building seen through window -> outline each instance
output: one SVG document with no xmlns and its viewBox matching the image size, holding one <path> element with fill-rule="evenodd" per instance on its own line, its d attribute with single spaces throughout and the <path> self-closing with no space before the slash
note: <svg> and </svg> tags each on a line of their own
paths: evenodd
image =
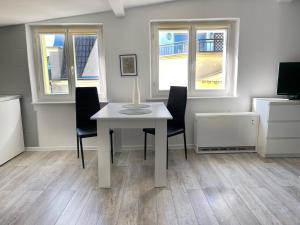
<svg viewBox="0 0 300 225">
<path fill-rule="evenodd" d="M 195 89 L 223 89 L 225 85 L 225 66 L 226 48 L 224 38 L 226 34 L 226 30 L 197 30 L 196 35 L 196 48 Z M 187 86 L 188 78 L 188 59 L 190 54 L 189 45 L 189 34 L 188 30 L 159 30 L 159 90 L 168 90 L 170 85 L 176 85 Z"/>
</svg>

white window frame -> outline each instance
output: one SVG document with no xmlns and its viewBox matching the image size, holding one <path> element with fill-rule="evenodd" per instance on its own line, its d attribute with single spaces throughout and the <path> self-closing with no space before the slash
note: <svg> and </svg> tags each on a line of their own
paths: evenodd
<svg viewBox="0 0 300 225">
<path fill-rule="evenodd" d="M 106 78 L 105 61 L 105 57 L 103 35 L 103 28 L 102 24 L 35 24 L 33 25 L 28 25 L 27 28 L 31 35 L 28 35 L 32 42 L 32 44 L 27 42 L 27 50 L 30 50 L 31 54 L 33 57 L 34 69 L 29 68 L 30 71 L 34 72 L 34 75 L 30 74 L 31 76 L 31 85 L 35 88 L 33 96 L 33 103 L 64 103 L 75 102 L 75 97 L 76 81 L 74 67 L 75 64 L 74 59 L 73 51 L 67 51 L 72 48 L 72 34 L 96 34 L 98 42 L 99 70 L 100 77 L 99 78 L 99 84 L 100 90 L 99 97 L 100 101 L 107 101 Z M 68 72 L 68 76 L 69 94 L 45 94 L 44 86 L 43 69 L 42 62 L 40 41 L 39 34 L 44 33 L 65 33 L 65 44 L 67 44 L 66 60 Z M 33 65 L 29 62 L 29 67 Z M 28 49 L 31 47 L 33 49 Z M 33 60 L 29 58 L 28 60 Z"/>
<path fill-rule="evenodd" d="M 237 18 L 227 18 L 225 19 L 212 19 L 190 20 L 185 20 L 151 21 L 150 23 L 151 47 L 150 45 L 151 53 L 151 81 L 150 94 L 151 98 L 166 98 L 169 92 L 168 90 L 159 90 L 159 30 L 166 29 L 177 30 L 188 29 L 189 33 L 189 43 L 188 66 L 188 97 L 231 97 L 236 97 L 237 87 L 238 58 L 239 28 L 240 20 Z M 226 58 L 227 60 L 225 64 L 225 89 L 215 90 L 196 90 L 195 85 L 196 73 L 195 69 L 196 61 L 196 35 L 197 29 L 211 30 L 225 29 L 227 33 L 226 46 Z"/>
</svg>

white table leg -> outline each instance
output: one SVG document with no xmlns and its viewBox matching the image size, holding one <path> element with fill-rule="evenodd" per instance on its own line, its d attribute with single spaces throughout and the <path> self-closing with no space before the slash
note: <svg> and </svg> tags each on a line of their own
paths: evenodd
<svg viewBox="0 0 300 225">
<path fill-rule="evenodd" d="M 98 120 L 97 125 L 98 129 L 97 133 L 98 145 L 98 186 L 102 188 L 110 188 L 111 186 L 111 162 L 110 145 L 109 128 L 107 123 Z"/>
<path fill-rule="evenodd" d="M 114 141 L 113 139 L 114 145 L 114 152 L 121 152 L 121 146 L 122 140 L 121 133 L 121 129 L 114 129 Z"/>
<path fill-rule="evenodd" d="M 166 153 L 167 147 L 166 149 L 167 139 L 167 121 L 165 120 L 157 120 L 155 124 L 155 175 L 155 187 L 164 187 L 167 185 L 166 172 L 166 157 L 167 151 Z"/>
</svg>

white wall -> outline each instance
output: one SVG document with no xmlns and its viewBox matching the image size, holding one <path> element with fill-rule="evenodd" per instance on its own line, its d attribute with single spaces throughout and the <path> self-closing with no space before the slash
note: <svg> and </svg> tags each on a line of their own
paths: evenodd
<svg viewBox="0 0 300 225">
<path fill-rule="evenodd" d="M 295 1 L 291 3 L 279 4 L 274 0 L 228 0 L 192 1 L 185 0 L 176 2 L 131 9 L 126 10 L 126 16 L 122 18 L 117 18 L 110 12 L 59 19 L 48 21 L 53 23 L 60 22 L 71 23 L 96 22 L 103 23 L 104 27 L 108 97 L 112 101 L 130 101 L 132 82 L 131 78 L 121 78 L 119 70 L 119 54 L 136 53 L 138 57 L 138 70 L 141 89 L 141 96 L 144 100 L 149 98 L 150 84 L 149 21 L 155 19 L 187 19 L 237 17 L 241 18 L 238 84 L 238 98 L 218 99 L 201 99 L 188 101 L 186 118 L 188 143 L 193 143 L 193 113 L 201 112 L 250 111 L 251 97 L 266 96 L 272 96 L 276 95 L 277 67 L 279 61 L 290 60 L 300 61 L 300 31 L 299 27 L 300 17 L 300 2 Z M 36 115 L 37 132 L 31 132 L 38 134 L 36 138 L 38 143 L 29 141 L 27 146 L 75 146 L 75 121 L 74 104 L 66 105 L 39 105 L 35 107 L 37 116 Z M 131 132 L 123 131 L 123 145 L 142 145 L 143 141 L 142 131 Z M 182 137 L 171 139 L 170 144 L 182 144 Z M 94 141 L 90 140 L 87 145 L 94 145 Z M 30 89 L 26 83 L 26 90 Z"/>
</svg>

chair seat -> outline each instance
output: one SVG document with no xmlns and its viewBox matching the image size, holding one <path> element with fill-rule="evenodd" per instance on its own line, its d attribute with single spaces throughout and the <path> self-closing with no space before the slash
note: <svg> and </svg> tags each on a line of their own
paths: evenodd
<svg viewBox="0 0 300 225">
<path fill-rule="evenodd" d="M 167 137 L 175 136 L 176 135 L 184 132 L 184 129 L 182 128 L 168 127 L 167 130 Z M 143 130 L 145 133 L 149 133 L 150 134 L 155 135 L 155 129 L 153 128 L 144 128 Z"/>
<path fill-rule="evenodd" d="M 97 129 L 95 128 L 77 128 L 77 135 L 82 138 L 93 137 L 97 136 Z M 111 136 L 112 133 L 113 135 L 113 131 L 111 128 L 109 132 Z"/>
<path fill-rule="evenodd" d="M 95 128 L 77 128 L 77 135 L 82 138 L 93 137 L 97 136 L 97 129 Z"/>
</svg>

